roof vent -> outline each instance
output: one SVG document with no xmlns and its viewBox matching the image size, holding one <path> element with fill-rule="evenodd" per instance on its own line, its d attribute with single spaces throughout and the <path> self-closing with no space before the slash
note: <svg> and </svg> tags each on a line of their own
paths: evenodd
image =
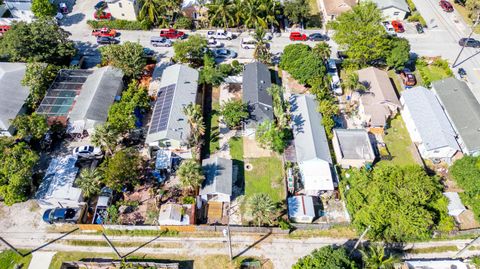
<svg viewBox="0 0 480 269">
<path fill-rule="evenodd" d="M 260 83 L 264 84 L 266 82 L 264 80 L 260 80 Z"/>
</svg>

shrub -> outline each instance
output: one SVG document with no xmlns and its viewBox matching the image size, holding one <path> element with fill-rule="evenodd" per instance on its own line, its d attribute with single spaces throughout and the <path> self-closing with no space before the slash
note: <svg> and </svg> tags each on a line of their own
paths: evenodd
<svg viewBox="0 0 480 269">
<path fill-rule="evenodd" d="M 194 204 L 195 202 L 195 198 L 191 196 L 187 196 L 185 197 L 184 197 L 182 201 L 184 205 L 185 204 Z"/>
<path fill-rule="evenodd" d="M 185 17 L 180 17 L 175 21 L 174 28 L 177 29 L 187 29 L 189 30 L 193 28 L 193 22 L 191 18 Z"/>
<path fill-rule="evenodd" d="M 106 27 L 121 30 L 148 30 L 151 28 L 151 24 L 147 21 L 138 21 L 116 20 L 104 20 L 100 21 L 92 20 L 88 20 L 87 23 L 90 27 L 95 28 L 99 28 Z"/>
<path fill-rule="evenodd" d="M 407 19 L 407 21 L 412 22 L 418 22 L 424 27 L 428 26 L 427 25 L 426 22 L 419 12 L 418 11 L 414 11 Z"/>
<path fill-rule="evenodd" d="M 287 221 L 283 219 L 280 219 L 279 222 L 279 228 L 282 230 L 290 230 L 292 227 L 292 225 Z"/>
</svg>

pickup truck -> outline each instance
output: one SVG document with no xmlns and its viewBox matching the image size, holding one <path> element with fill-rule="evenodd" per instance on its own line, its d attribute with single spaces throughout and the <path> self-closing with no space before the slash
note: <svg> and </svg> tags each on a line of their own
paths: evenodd
<svg viewBox="0 0 480 269">
<path fill-rule="evenodd" d="M 175 30 L 176 29 L 169 29 L 165 30 L 161 30 L 160 33 L 160 37 L 164 37 L 168 39 L 181 39 L 186 38 L 186 36 L 184 32 Z"/>
<path fill-rule="evenodd" d="M 105 223 L 108 216 L 107 208 L 109 207 L 112 199 L 113 193 L 113 192 L 110 188 L 106 187 L 102 188 L 102 189 L 98 198 L 93 217 L 93 224 L 103 224 Z"/>
<path fill-rule="evenodd" d="M 208 31 L 207 34 L 207 39 L 222 39 L 231 40 L 235 38 L 235 37 L 231 32 L 223 30 L 218 30 L 214 31 Z"/>
<path fill-rule="evenodd" d="M 112 19 L 112 17 L 111 13 L 103 11 L 98 11 L 94 13 L 94 18 L 97 20 L 108 20 Z"/>
<path fill-rule="evenodd" d="M 96 29 L 92 30 L 92 35 L 98 37 L 115 37 L 117 35 L 117 31 L 113 29 L 107 28 L 103 28 L 99 29 Z"/>
<path fill-rule="evenodd" d="M 80 208 L 70 208 L 66 207 L 68 208 L 56 208 L 48 209 L 44 212 L 43 216 L 43 220 L 47 223 L 51 224 L 58 223 L 69 223 L 73 224 L 78 223 L 82 216 L 84 211 L 84 207 Z"/>
</svg>

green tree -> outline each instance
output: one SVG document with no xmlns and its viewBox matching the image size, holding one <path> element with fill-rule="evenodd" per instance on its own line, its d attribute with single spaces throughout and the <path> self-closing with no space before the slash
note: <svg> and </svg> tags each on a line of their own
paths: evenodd
<svg viewBox="0 0 480 269">
<path fill-rule="evenodd" d="M 68 40 L 69 33 L 64 30 L 53 20 L 43 19 L 39 19 L 29 23 L 22 22 L 14 23 L 9 31 L 5 32 L 0 40 L 0 55 L 7 57 L 9 61 L 16 62 L 40 62 L 49 63 L 57 65 L 67 65 L 72 57 L 76 52 L 73 41 Z"/>
<path fill-rule="evenodd" d="M 266 31 L 262 28 L 256 28 L 256 29 L 253 36 L 256 42 L 255 48 L 254 51 L 254 59 L 255 59 L 265 64 L 270 64 L 271 62 L 271 55 L 269 47 L 269 41 L 265 39 Z"/>
<path fill-rule="evenodd" d="M 189 30 L 193 28 L 194 25 L 192 19 L 188 17 L 180 17 L 175 21 L 174 28 L 177 29 L 185 29 Z"/>
<path fill-rule="evenodd" d="M 247 207 L 248 205 L 248 210 L 249 214 L 253 217 L 253 220 L 257 226 L 267 225 L 271 225 L 275 218 L 274 214 L 277 212 L 277 208 L 275 204 L 269 195 L 265 193 L 256 193 L 249 197 Z"/>
<path fill-rule="evenodd" d="M 324 63 L 322 59 L 316 55 L 308 45 L 302 44 L 290 44 L 284 48 L 282 57 L 280 63 L 280 67 L 288 72 L 299 82 L 303 84 L 307 84 L 311 85 L 314 80 L 318 78 L 326 75 L 326 68 Z"/>
<path fill-rule="evenodd" d="M 90 198 L 99 193 L 100 189 L 100 185 L 102 176 L 100 172 L 100 170 L 96 169 L 85 168 L 81 170 L 79 177 L 76 183 L 81 190 L 82 190 L 83 194 L 86 198 Z"/>
<path fill-rule="evenodd" d="M 312 253 L 306 256 L 299 259 L 297 263 L 293 265 L 292 269 L 350 269 L 354 269 L 358 268 L 354 261 L 350 259 L 345 248 L 341 247 L 335 248 L 331 246 L 326 246 L 319 249 L 315 249 Z"/>
<path fill-rule="evenodd" d="M 157 25 L 164 25 L 166 21 L 166 18 L 162 15 L 166 13 L 166 7 L 163 1 L 159 0 L 144 0 L 140 2 L 139 19 L 148 21 L 150 24 Z"/>
<path fill-rule="evenodd" d="M 36 18 L 46 18 L 53 17 L 56 13 L 57 10 L 54 4 L 53 4 L 48 0 L 32 0 L 31 9 Z"/>
<path fill-rule="evenodd" d="M 123 149 L 115 153 L 112 157 L 108 158 L 102 163 L 101 168 L 104 176 L 102 180 L 105 185 L 113 190 L 117 191 L 121 191 L 124 186 L 129 185 L 134 185 L 138 184 L 141 173 L 142 160 L 137 152 L 131 148 L 126 148 L 128 149 Z"/>
<path fill-rule="evenodd" d="M 263 3 L 270 0 L 243 0 L 242 2 L 241 11 L 243 15 L 244 25 L 248 28 L 267 28 L 268 26 L 265 16 L 264 7 L 265 7 Z"/>
<path fill-rule="evenodd" d="M 181 164 L 177 171 L 177 174 L 180 180 L 180 185 L 181 183 L 182 188 L 190 193 L 195 191 L 199 187 L 200 187 L 204 179 L 204 177 L 201 166 L 197 162 L 193 160 L 184 160 Z"/>
<path fill-rule="evenodd" d="M 377 7 L 375 3 L 367 1 L 365 2 L 362 1 L 350 11 L 343 13 L 330 23 L 330 27 L 335 30 L 333 38 L 341 47 L 347 48 L 346 52 L 350 61 L 354 61 L 358 66 L 363 67 L 372 61 L 384 58 L 390 49 L 389 38 L 388 40 L 386 32 L 382 24 L 383 18 L 381 12 Z"/>
<path fill-rule="evenodd" d="M 286 139 L 287 135 L 285 130 L 278 130 L 274 122 L 269 120 L 266 120 L 258 125 L 256 129 L 256 140 L 263 148 L 267 148 L 274 151 L 282 154 L 287 144 Z"/>
<path fill-rule="evenodd" d="M 398 257 L 390 255 L 386 257 L 384 246 L 377 244 L 375 245 L 370 245 L 368 250 L 360 250 L 362 258 L 364 264 L 363 268 L 368 269 L 394 269 L 394 264 L 400 261 Z"/>
<path fill-rule="evenodd" d="M 319 105 L 318 110 L 322 115 L 322 124 L 324 127 L 328 138 L 332 140 L 333 136 L 332 130 L 335 125 L 335 121 L 334 121 L 333 117 L 338 114 L 338 106 L 333 98 L 327 98 L 329 99 L 324 99 L 319 101 Z"/>
<path fill-rule="evenodd" d="M 32 110 L 35 110 L 43 99 L 48 89 L 55 78 L 58 70 L 57 66 L 49 64 L 33 62 L 31 63 L 27 63 L 25 75 L 21 83 L 25 86 L 29 87 L 29 95 L 26 102 L 27 106 Z"/>
<path fill-rule="evenodd" d="M 138 43 L 127 41 L 127 43 L 104 46 L 99 49 L 102 56 L 102 63 L 109 64 L 122 70 L 125 76 L 129 78 L 136 78 L 140 76 L 146 64 L 146 60 L 143 56 L 144 52 L 143 50 L 143 46 Z"/>
<path fill-rule="evenodd" d="M 315 45 L 313 49 L 313 53 L 325 61 L 329 58 L 330 58 L 331 52 L 331 48 L 329 44 L 325 42 L 320 42 Z"/>
<path fill-rule="evenodd" d="M 233 25 L 234 21 L 234 3 L 230 0 L 215 0 L 211 2 L 213 3 L 207 5 L 208 9 L 208 18 L 211 25 L 218 26 L 225 28 L 229 27 L 229 26 Z"/>
<path fill-rule="evenodd" d="M 192 66 L 197 67 L 201 66 L 203 62 L 205 53 L 207 50 L 207 40 L 203 37 L 197 34 L 190 36 L 187 40 L 178 41 L 173 44 L 174 52 L 174 59 L 176 62 L 185 63 L 191 64 Z"/>
<path fill-rule="evenodd" d="M 200 75 L 199 82 L 202 84 L 210 84 L 214 86 L 216 86 L 220 85 L 228 74 L 226 71 L 221 69 L 226 67 L 224 66 L 229 66 L 224 64 L 216 67 L 215 60 L 211 55 L 207 54 L 205 54 L 203 59 L 204 65 L 202 69 L 200 71 Z"/>
<path fill-rule="evenodd" d="M 273 102 L 273 110 L 276 120 L 276 125 L 278 130 L 281 131 L 287 128 L 289 120 L 288 114 L 286 112 L 287 107 L 286 104 L 283 99 L 283 95 L 285 91 L 286 90 L 282 87 L 274 84 L 266 90 L 272 96 Z"/>
<path fill-rule="evenodd" d="M 478 184 L 478 181 L 480 173 L 480 157 L 464 156 L 464 157 L 454 162 L 450 169 L 450 172 L 453 178 L 464 191 L 461 195 L 462 201 L 470 207 L 473 211 L 477 220 L 480 220 L 480 184 Z"/>
<path fill-rule="evenodd" d="M 47 122 L 47 120 L 45 116 L 34 113 L 30 115 L 20 115 L 15 118 L 11 124 L 17 130 L 16 136 L 21 139 L 25 139 L 30 140 L 30 139 L 37 140 L 41 139 L 46 134 L 49 129 Z"/>
<path fill-rule="evenodd" d="M 201 141 L 201 137 L 205 134 L 205 125 L 204 120 L 202 114 L 202 110 L 200 106 L 201 105 L 190 103 L 183 108 L 183 112 L 187 118 L 190 128 L 190 136 L 191 136 L 193 140 L 195 145 L 200 145 Z"/>
<path fill-rule="evenodd" d="M 342 87 L 349 91 L 363 91 L 367 90 L 366 86 L 364 84 L 363 85 L 359 79 L 358 73 L 353 71 L 348 71 L 350 72 L 347 72 L 346 78 L 342 83 Z"/>
<path fill-rule="evenodd" d="M 221 110 L 220 112 L 223 117 L 223 119 L 228 127 L 232 129 L 238 128 L 243 120 L 247 119 L 249 116 L 248 108 L 247 104 L 246 104 L 239 100 L 230 100 L 222 105 Z"/>
<path fill-rule="evenodd" d="M 387 65 L 391 68 L 398 70 L 403 69 L 410 58 L 410 46 L 409 41 L 403 38 L 394 38 L 391 42 L 391 50 L 389 54 L 387 55 L 386 60 Z"/>
<path fill-rule="evenodd" d="M 99 125 L 95 127 L 95 131 L 91 138 L 91 141 L 95 146 L 100 147 L 110 156 L 113 155 L 114 152 L 118 144 L 120 134 L 118 133 L 116 129 L 110 127 L 108 123 L 107 123 L 103 125 Z"/>
<path fill-rule="evenodd" d="M 290 22 L 297 24 L 299 24 L 303 27 L 305 23 L 306 19 L 311 13 L 310 4 L 305 0 L 288 0 L 284 2 L 284 15 L 288 18 Z"/>
</svg>

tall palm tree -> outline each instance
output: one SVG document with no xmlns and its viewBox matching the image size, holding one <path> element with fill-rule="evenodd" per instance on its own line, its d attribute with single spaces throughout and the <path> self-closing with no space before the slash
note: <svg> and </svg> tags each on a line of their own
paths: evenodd
<svg viewBox="0 0 480 269">
<path fill-rule="evenodd" d="M 112 128 L 107 124 L 103 125 L 100 125 L 95 127 L 95 131 L 93 135 L 92 134 L 91 142 L 96 146 L 101 147 L 106 151 L 108 155 L 113 155 L 113 153 L 117 145 L 118 145 L 119 133 Z"/>
<path fill-rule="evenodd" d="M 204 120 L 202 115 L 202 111 L 200 106 L 196 104 L 191 103 L 184 107 L 183 112 L 186 115 L 188 123 L 189 123 L 191 131 L 190 135 L 193 137 L 194 142 L 198 145 L 200 142 L 201 137 L 205 134 L 205 125 Z"/>
<path fill-rule="evenodd" d="M 273 102 L 273 109 L 275 117 L 276 117 L 277 129 L 282 130 L 287 127 L 289 119 L 288 115 L 286 112 L 287 108 L 283 98 L 283 93 L 284 95 L 285 89 L 282 87 L 277 85 L 273 85 L 267 89 L 267 92 L 272 96 Z"/>
<path fill-rule="evenodd" d="M 280 10 L 279 9 L 281 5 L 280 3 L 279 3 L 275 0 L 263 0 L 262 7 L 262 9 L 265 13 L 265 21 L 269 24 L 270 24 L 272 32 L 273 32 L 275 26 L 279 24 L 277 20 L 276 16 L 280 14 Z"/>
<path fill-rule="evenodd" d="M 255 39 L 256 43 L 254 53 L 254 58 L 259 61 L 265 64 L 269 64 L 271 61 L 271 55 L 269 47 L 269 41 L 265 39 L 266 31 L 262 28 L 257 27 L 253 35 L 254 40 Z"/>
<path fill-rule="evenodd" d="M 208 15 L 210 22 L 210 24 L 215 25 L 222 26 L 220 27 L 226 28 L 230 26 L 235 22 L 234 15 L 234 6 L 232 0 L 214 0 L 211 4 L 207 5 L 208 9 Z"/>
<path fill-rule="evenodd" d="M 204 175 L 203 175 L 201 167 L 196 161 L 192 160 L 184 160 L 178 169 L 177 174 L 179 177 L 182 188 L 190 193 L 200 187 L 204 179 Z"/>
<path fill-rule="evenodd" d="M 82 169 L 80 173 L 79 178 L 76 183 L 78 186 L 82 191 L 84 196 L 87 198 L 91 197 L 97 194 L 100 190 L 100 181 L 102 177 L 99 169 L 91 169 L 85 168 L 87 169 Z"/>
<path fill-rule="evenodd" d="M 385 250 L 383 246 L 378 244 L 369 246 L 369 251 L 360 250 L 364 264 L 364 268 L 369 269 L 389 269 L 394 268 L 394 264 L 399 261 L 398 257 L 390 255 L 385 257 Z"/>
<path fill-rule="evenodd" d="M 249 212 L 252 216 L 254 221 L 259 226 L 267 224 L 272 224 L 272 220 L 274 216 L 273 216 L 277 209 L 273 201 L 268 194 L 262 193 L 257 193 L 252 195 L 248 201 Z"/>
<path fill-rule="evenodd" d="M 163 20 L 163 15 L 161 14 L 164 14 L 166 10 L 164 4 L 159 0 L 142 0 L 141 5 L 141 7 L 139 13 L 139 18 L 142 20 L 146 20 L 150 22 L 151 24 L 155 25 L 159 25 Z"/>
<path fill-rule="evenodd" d="M 343 81 L 342 86 L 346 89 L 350 91 L 364 91 L 366 90 L 366 86 L 360 82 L 359 77 L 357 73 L 353 71 L 349 71 L 351 72 L 348 72 L 345 80 Z"/>
<path fill-rule="evenodd" d="M 313 49 L 313 52 L 325 61 L 330 57 L 331 53 L 331 48 L 328 43 L 324 42 L 319 42 L 321 43 L 316 44 Z"/>
<path fill-rule="evenodd" d="M 249 28 L 260 27 L 267 28 L 268 26 L 264 16 L 264 12 L 261 0 L 243 0 L 242 5 L 242 10 L 244 21 L 245 27 Z"/>
</svg>

